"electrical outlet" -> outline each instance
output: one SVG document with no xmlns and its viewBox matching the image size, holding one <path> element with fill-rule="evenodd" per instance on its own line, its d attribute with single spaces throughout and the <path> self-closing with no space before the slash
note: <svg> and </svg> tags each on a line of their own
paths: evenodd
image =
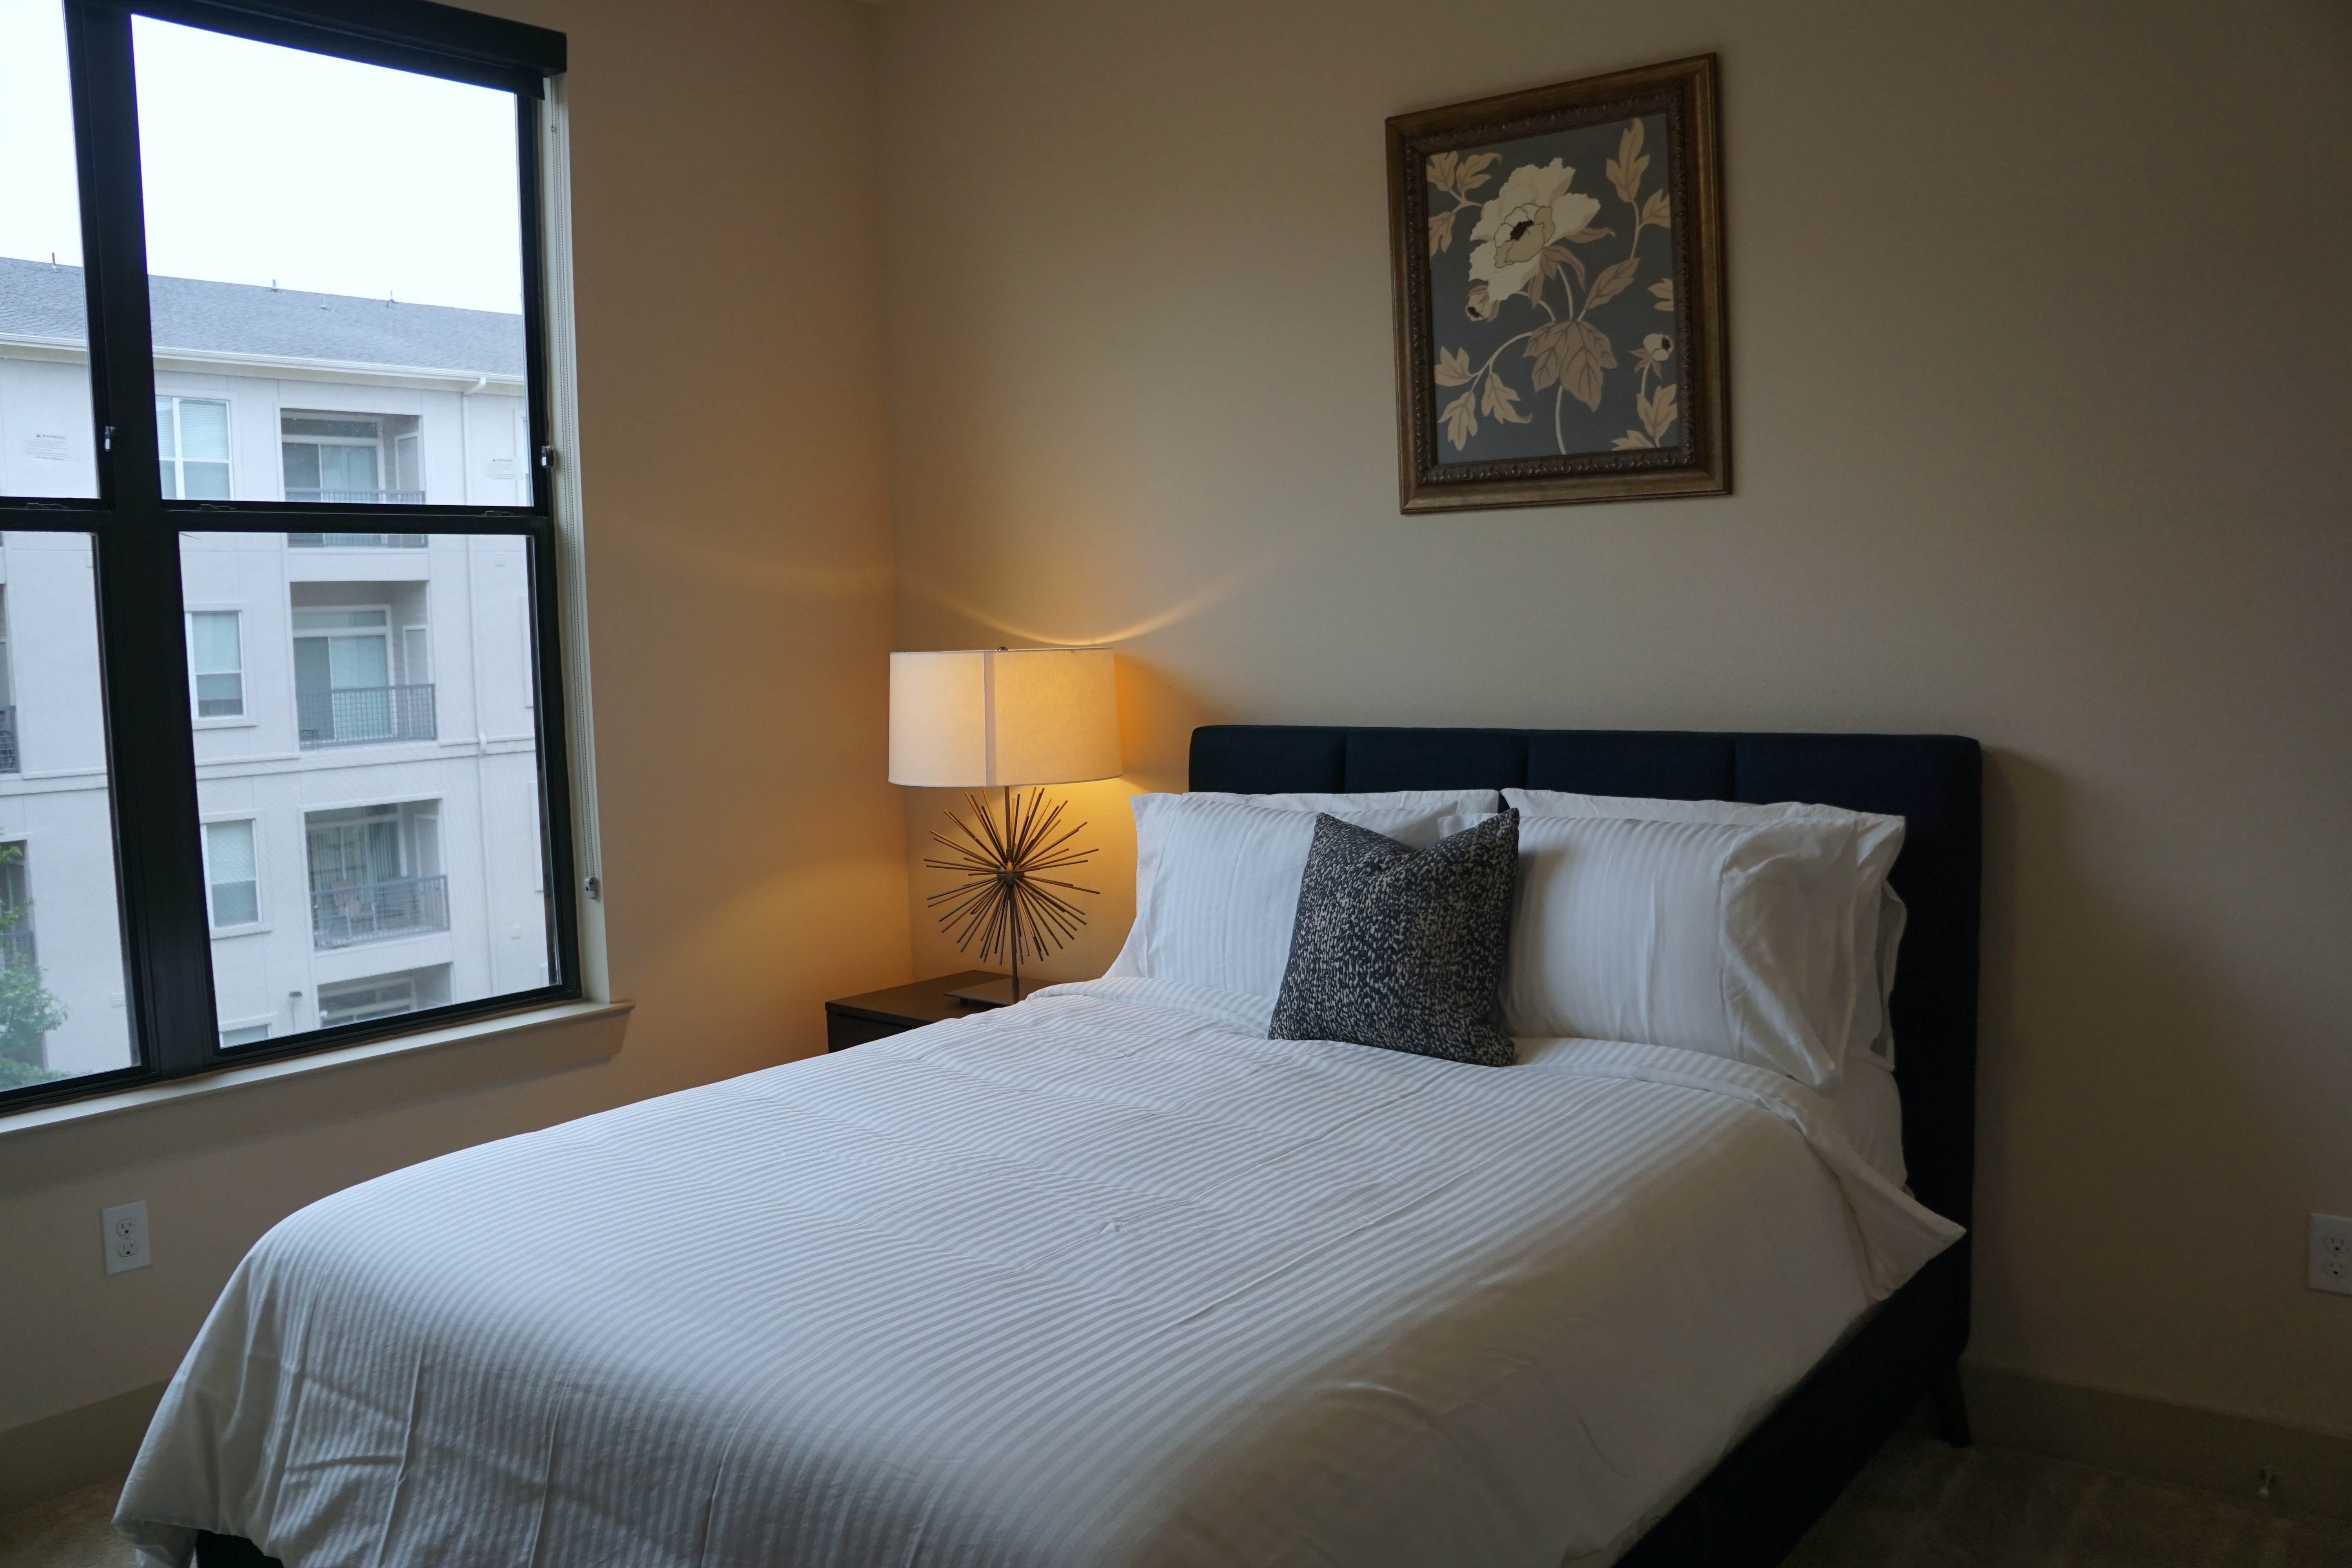
<svg viewBox="0 0 2352 1568">
<path fill-rule="evenodd" d="M 2352 1218 L 2315 1213 L 2309 1215 L 2308 1285 L 2312 1289 L 2352 1295 Z"/>
<path fill-rule="evenodd" d="M 106 1272 L 110 1275 L 149 1266 L 150 1258 L 147 1203 L 143 1200 L 102 1209 Z"/>
</svg>

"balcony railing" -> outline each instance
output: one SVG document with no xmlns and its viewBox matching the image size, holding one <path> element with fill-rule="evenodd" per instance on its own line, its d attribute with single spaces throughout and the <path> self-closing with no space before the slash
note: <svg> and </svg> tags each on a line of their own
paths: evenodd
<svg viewBox="0 0 2352 1568">
<path fill-rule="evenodd" d="M 294 487 L 288 486 L 285 492 L 287 501 L 402 505 L 423 505 L 426 493 L 422 489 L 351 489 Z"/>
<path fill-rule="evenodd" d="M 427 536 L 420 533 L 289 533 L 289 547 L 302 549 L 343 548 L 390 548 L 420 549 L 426 547 Z M 414 492 L 418 504 L 422 502 L 422 492 Z M 305 499 L 301 495 L 289 492 L 289 499 Z"/>
<path fill-rule="evenodd" d="M 327 950 L 449 929 L 446 875 L 433 875 L 314 890 L 312 916 L 315 949 Z"/>
<path fill-rule="evenodd" d="M 0 706 L 0 773 L 13 773 L 20 771 L 16 722 L 16 710 L 13 705 Z"/>
<path fill-rule="evenodd" d="M 434 686 L 430 683 L 403 686 L 297 690 L 299 746 L 306 750 L 353 745 L 434 740 L 437 735 Z"/>
</svg>

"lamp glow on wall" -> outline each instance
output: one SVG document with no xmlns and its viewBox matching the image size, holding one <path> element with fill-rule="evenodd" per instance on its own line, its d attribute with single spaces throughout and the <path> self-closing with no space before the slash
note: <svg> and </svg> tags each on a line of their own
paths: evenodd
<svg viewBox="0 0 2352 1568">
<path fill-rule="evenodd" d="M 957 873 L 959 881 L 925 900 L 963 952 L 977 944 L 980 961 L 1010 958 L 1010 980 L 951 994 L 968 1000 L 998 1004 L 1020 1001 L 1022 956 L 1044 962 L 1085 923 L 1085 914 L 1067 895 L 1097 893 L 1055 875 L 1081 865 L 1097 851 L 1067 847 L 1086 824 L 1062 827 L 1066 802 L 1049 803 L 1034 786 L 1104 780 L 1121 773 L 1113 653 L 1108 649 L 999 649 L 891 654 L 889 776 L 895 784 L 1003 791 L 1001 817 L 976 794 L 966 795 L 974 820 L 948 812 L 957 836 L 931 833 L 950 858 L 926 859 L 925 867 Z M 1032 789 L 1024 802 L 1013 793 Z"/>
</svg>

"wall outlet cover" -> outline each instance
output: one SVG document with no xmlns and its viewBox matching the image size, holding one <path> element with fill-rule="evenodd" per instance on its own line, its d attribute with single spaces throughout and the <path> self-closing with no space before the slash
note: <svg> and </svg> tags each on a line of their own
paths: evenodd
<svg viewBox="0 0 2352 1568">
<path fill-rule="evenodd" d="M 2352 1217 L 2313 1213 L 2309 1216 L 2308 1286 L 2313 1289 L 2352 1295 Z"/>
<path fill-rule="evenodd" d="M 102 1209 L 105 1268 L 109 1276 L 149 1266 L 150 1260 L 147 1203 L 143 1200 Z"/>
</svg>

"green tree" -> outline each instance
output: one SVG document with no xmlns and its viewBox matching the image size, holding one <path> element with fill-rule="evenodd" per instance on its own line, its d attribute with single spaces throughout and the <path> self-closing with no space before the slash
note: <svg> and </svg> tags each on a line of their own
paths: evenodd
<svg viewBox="0 0 2352 1568">
<path fill-rule="evenodd" d="M 54 1080 L 66 1075 L 45 1065 L 44 1035 L 66 1023 L 67 1012 L 56 996 L 46 988 L 39 965 L 17 954 L 20 944 L 8 941 L 30 919 L 32 902 L 0 904 L 0 1089 Z M 0 868 L 21 861 L 22 846 L 0 847 Z"/>
</svg>

